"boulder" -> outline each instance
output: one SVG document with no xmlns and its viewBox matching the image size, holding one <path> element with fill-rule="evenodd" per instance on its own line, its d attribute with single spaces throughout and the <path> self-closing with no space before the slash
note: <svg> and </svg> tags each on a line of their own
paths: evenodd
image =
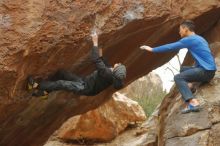
<svg viewBox="0 0 220 146">
<path fill-rule="evenodd" d="M 54 139 L 53 137 L 56 137 L 65 141 L 82 141 L 103 142 L 107 142 L 115 138 L 131 124 L 136 124 L 134 123 L 142 122 L 146 120 L 145 114 L 143 110 L 138 104 L 138 103 L 117 92 L 113 96 L 113 98 L 98 108 L 81 115 L 75 116 L 71 118 L 66 122 L 56 131 L 52 138 L 49 139 L 48 143 L 51 143 L 50 139 Z M 47 144 L 44 145 L 47 146 Z"/>
</svg>

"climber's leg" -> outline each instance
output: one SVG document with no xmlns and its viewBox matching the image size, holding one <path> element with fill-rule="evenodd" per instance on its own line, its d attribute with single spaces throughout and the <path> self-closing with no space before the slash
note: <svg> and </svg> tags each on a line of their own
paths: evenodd
<svg viewBox="0 0 220 146">
<path fill-rule="evenodd" d="M 56 73 L 48 78 L 49 81 L 56 81 L 61 80 L 72 81 L 79 82 L 83 82 L 83 79 L 80 77 L 76 75 L 71 73 L 71 72 L 63 70 L 58 70 Z M 35 79 L 31 76 L 29 76 L 27 80 L 28 82 L 27 86 L 28 90 L 36 89 L 38 86 L 38 82 L 34 80 Z"/>
<path fill-rule="evenodd" d="M 44 91 L 50 92 L 60 90 L 72 91 L 73 92 L 78 94 L 82 93 L 80 92 L 85 89 L 85 83 L 82 81 L 78 82 L 74 81 L 59 80 L 57 81 L 43 81 L 39 83 L 39 85 L 38 89 Z"/>
<path fill-rule="evenodd" d="M 71 81 L 80 81 L 81 83 L 82 78 L 68 71 L 62 70 L 58 70 L 55 74 L 50 77 L 49 78 L 50 81 L 64 80 Z"/>
<path fill-rule="evenodd" d="M 28 80 L 28 86 L 30 86 L 33 90 L 34 88 L 33 96 L 43 96 L 49 94 L 49 92 L 55 91 L 58 90 L 62 90 L 71 91 L 77 94 L 83 94 L 83 92 L 85 88 L 85 82 L 81 80 L 75 81 L 57 80 L 59 81 L 42 81 L 38 83 L 31 77 L 29 77 Z"/>
</svg>

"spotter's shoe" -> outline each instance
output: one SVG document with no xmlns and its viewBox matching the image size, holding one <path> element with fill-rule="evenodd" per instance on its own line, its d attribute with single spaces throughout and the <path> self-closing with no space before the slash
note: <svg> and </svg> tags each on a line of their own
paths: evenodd
<svg viewBox="0 0 220 146">
<path fill-rule="evenodd" d="M 192 112 L 199 112 L 201 109 L 200 105 L 195 106 L 191 104 L 187 104 L 189 105 L 185 108 L 181 110 L 181 113 L 184 114 Z"/>
</svg>

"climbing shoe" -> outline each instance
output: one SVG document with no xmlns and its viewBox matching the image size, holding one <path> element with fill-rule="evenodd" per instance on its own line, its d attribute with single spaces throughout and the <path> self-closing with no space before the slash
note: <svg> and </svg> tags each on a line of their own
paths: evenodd
<svg viewBox="0 0 220 146">
<path fill-rule="evenodd" d="M 32 96 L 38 97 L 42 99 L 47 99 L 48 97 L 48 92 L 40 90 L 36 90 L 36 91 L 32 93 Z"/>
<path fill-rule="evenodd" d="M 36 88 L 35 86 L 34 88 L 35 84 L 37 84 L 34 80 L 32 76 L 29 76 L 27 79 L 27 89 L 30 91 Z"/>
<path fill-rule="evenodd" d="M 184 114 L 192 112 L 199 112 L 201 109 L 200 105 L 195 106 L 191 104 L 187 104 L 189 105 L 185 108 L 181 110 L 181 113 Z"/>
</svg>

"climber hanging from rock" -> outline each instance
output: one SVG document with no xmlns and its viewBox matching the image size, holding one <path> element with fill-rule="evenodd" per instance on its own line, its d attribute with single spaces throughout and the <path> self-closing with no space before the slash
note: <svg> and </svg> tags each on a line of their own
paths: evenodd
<svg viewBox="0 0 220 146">
<path fill-rule="evenodd" d="M 208 43 L 204 38 L 200 36 L 195 33 L 195 26 L 193 21 L 187 20 L 182 23 L 181 24 L 179 28 L 179 33 L 182 38 L 182 39 L 176 42 L 169 44 L 163 45 L 158 47 L 152 48 L 148 46 L 141 46 L 140 48 L 148 51 L 157 53 L 158 52 L 162 52 L 175 51 L 179 50 L 183 48 L 187 48 L 190 53 L 195 61 L 195 66 L 188 67 L 184 66 L 180 68 L 180 73 L 174 76 L 174 80 L 181 94 L 183 99 L 185 102 L 185 108 L 181 110 L 182 113 L 197 112 L 201 109 L 200 103 L 199 102 L 194 96 L 187 83 L 194 82 L 208 82 L 214 77 L 216 70 L 216 66 L 214 58 L 212 54 L 208 45 Z"/>
<path fill-rule="evenodd" d="M 92 73 L 89 75 L 84 77 L 80 77 L 67 71 L 61 70 L 57 71 L 54 75 L 51 80 L 45 80 L 38 82 L 32 77 L 28 77 L 28 89 L 32 91 L 33 91 L 33 96 L 47 96 L 50 92 L 58 90 L 64 90 L 73 92 L 80 95 L 92 96 L 96 95 L 104 90 L 108 87 L 112 85 L 116 89 L 121 89 L 123 86 L 123 81 L 126 77 L 126 68 L 123 64 L 119 63 L 114 64 L 114 66 L 112 67 L 108 65 L 107 61 L 103 59 L 102 53 L 102 49 L 98 47 L 98 35 L 95 33 L 90 36 L 92 36 L 93 46 L 91 53 L 91 58 L 93 62 L 94 62 L 96 66 L 96 70 Z"/>
</svg>

